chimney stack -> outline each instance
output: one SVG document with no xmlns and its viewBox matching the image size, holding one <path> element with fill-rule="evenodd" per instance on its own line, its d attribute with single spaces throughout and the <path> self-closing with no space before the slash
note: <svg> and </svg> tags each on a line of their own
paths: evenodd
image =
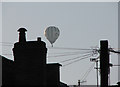
<svg viewBox="0 0 120 87">
<path fill-rule="evenodd" d="M 39 37 L 38 36 L 37 41 L 41 41 L 41 37 Z"/>
<path fill-rule="evenodd" d="M 26 37 L 25 33 L 27 30 L 25 28 L 21 28 L 18 30 L 19 34 L 19 42 L 26 42 Z"/>
</svg>

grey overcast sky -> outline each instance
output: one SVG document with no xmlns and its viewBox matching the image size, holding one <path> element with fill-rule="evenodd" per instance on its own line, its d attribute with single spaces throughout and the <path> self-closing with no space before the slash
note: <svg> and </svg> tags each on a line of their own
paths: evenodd
<svg viewBox="0 0 120 87">
<path fill-rule="evenodd" d="M 98 46 L 99 48 L 99 41 L 103 39 L 105 39 L 109 40 L 109 45 L 114 48 L 118 48 L 118 3 L 116 2 L 44 2 L 46 3 L 40 2 L 3 2 L 2 5 L 2 42 L 9 42 L 14 43 L 19 40 L 18 39 L 18 35 L 17 31 L 20 27 L 24 27 L 28 30 L 27 33 L 27 40 L 36 40 L 36 38 L 40 36 L 44 42 L 46 42 L 47 47 L 51 46 L 49 42 L 47 40 L 44 35 L 44 29 L 48 27 L 49 26 L 53 25 L 59 28 L 60 32 L 60 35 L 58 39 L 55 43 L 53 49 L 48 48 L 48 56 L 55 56 L 57 52 L 58 53 L 67 52 L 76 52 L 76 50 L 60 50 L 54 49 L 54 47 L 58 47 L 77 48 L 86 48 L 90 49 L 90 48 Z M 77 84 L 77 80 L 81 79 L 82 77 L 89 68 L 93 63 L 91 63 L 89 58 L 81 61 L 77 62 L 65 67 L 61 67 L 61 81 L 66 83 L 69 84 Z M 87 81 L 87 82 L 83 84 L 93 85 L 91 84 L 96 84 L 96 73 L 95 69 L 93 69 L 85 80 Z M 118 72 L 117 67 L 113 67 L 112 69 L 111 67 L 111 84 L 116 84 L 118 81 Z M 46 60 L 49 62 L 59 62 L 69 58 L 73 58 L 81 55 L 73 55 L 75 56 L 57 57 L 51 57 Z M 13 46 L 3 46 L 2 49 L 2 54 L 12 54 L 12 50 Z M 113 64 L 117 64 L 118 59 L 116 54 L 111 54 L 111 61 Z M 13 55 L 3 55 L 8 58 L 13 59 Z"/>
</svg>

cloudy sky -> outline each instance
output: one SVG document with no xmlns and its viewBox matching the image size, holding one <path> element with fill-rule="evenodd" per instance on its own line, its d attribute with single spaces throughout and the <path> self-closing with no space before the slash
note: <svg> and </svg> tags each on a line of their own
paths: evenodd
<svg viewBox="0 0 120 87">
<path fill-rule="evenodd" d="M 2 42 L 7 42 L 7 44 L 3 44 L 8 46 L 2 46 L 2 54 L 8 58 L 13 60 L 12 51 L 13 45 L 17 40 L 18 42 L 18 35 L 17 31 L 20 27 L 24 27 L 28 30 L 27 33 L 27 40 L 35 40 L 38 38 L 36 37 L 41 37 L 44 42 L 46 42 L 46 44 L 48 48 L 48 56 L 53 56 L 47 58 L 47 62 L 59 62 L 70 58 L 74 58 L 82 55 L 80 54 L 65 56 L 59 56 L 62 54 L 63 55 L 68 55 L 64 53 L 67 53 L 84 52 L 80 50 L 76 50 L 75 48 L 79 48 L 89 49 L 97 47 L 99 48 L 99 44 L 100 40 L 106 39 L 109 40 L 109 45 L 114 48 L 118 48 L 118 9 L 117 2 L 58 2 L 44 2 L 46 3 L 40 2 L 6 2 L 2 3 Z M 81 79 L 82 77 L 93 63 L 94 62 L 90 62 L 90 58 L 83 60 L 69 65 L 64 67 L 61 67 L 61 81 L 66 83 L 69 84 L 77 84 L 77 80 Z M 60 31 L 60 35 L 58 39 L 55 43 L 53 48 L 49 47 L 51 46 L 47 39 L 45 38 L 44 33 L 44 29 L 51 25 L 54 26 L 58 27 Z M 92 69 L 92 70 L 89 74 L 85 80 L 87 81 L 87 82 L 83 84 L 93 85 L 91 84 L 96 84 L 96 73 L 95 69 Z M 111 67 L 111 84 L 115 84 L 118 80 L 118 74 L 117 67 L 113 67 L 112 69 Z M 118 59 L 116 54 L 111 54 L 110 59 L 113 64 L 117 64 Z M 59 48 L 74 48 L 73 50 L 57 49 Z M 64 62 L 60 64 L 64 65 Z"/>
</svg>

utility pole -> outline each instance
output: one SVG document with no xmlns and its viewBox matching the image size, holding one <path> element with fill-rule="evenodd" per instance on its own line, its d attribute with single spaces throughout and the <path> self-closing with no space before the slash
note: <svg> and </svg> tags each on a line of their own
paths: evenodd
<svg viewBox="0 0 120 87">
<path fill-rule="evenodd" d="M 99 87 L 99 83 L 98 72 L 98 68 L 99 70 L 98 65 L 98 58 L 91 58 L 90 61 L 92 62 L 96 62 L 96 68 L 94 69 L 96 69 L 97 81 L 97 87 Z"/>
<path fill-rule="evenodd" d="M 78 87 L 80 87 L 80 80 L 78 80 Z"/>
<path fill-rule="evenodd" d="M 100 41 L 100 65 L 101 79 L 101 87 L 108 87 L 108 77 L 109 63 L 109 56 L 108 45 L 108 41 L 107 40 L 104 40 Z"/>
<path fill-rule="evenodd" d="M 98 87 L 99 83 L 99 82 L 98 78 L 99 80 L 98 75 L 98 60 L 96 60 L 96 68 L 97 80 L 97 87 Z"/>
<path fill-rule="evenodd" d="M 85 83 L 87 81 L 84 81 L 78 80 L 78 87 L 81 87 L 81 83 Z"/>
</svg>

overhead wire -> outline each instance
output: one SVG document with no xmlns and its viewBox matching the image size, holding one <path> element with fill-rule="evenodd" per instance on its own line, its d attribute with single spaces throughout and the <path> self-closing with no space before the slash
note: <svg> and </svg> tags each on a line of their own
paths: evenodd
<svg viewBox="0 0 120 87">
<path fill-rule="evenodd" d="M 65 50 L 63 49 L 68 50 L 80 50 L 85 51 L 89 50 L 89 52 L 84 52 L 83 54 L 86 53 L 86 54 L 90 53 L 94 50 L 97 50 L 95 49 L 90 49 L 76 48 L 71 48 L 57 47 L 49 47 L 47 48 L 54 49 L 58 49 Z M 74 55 L 81 54 L 80 52 L 70 52 L 72 53 L 65 54 L 65 53 L 60 55 L 50 56 L 47 57 L 56 57 L 67 56 Z M 10 45 L 14 43 L 8 42 L 0 42 L 3 46 L 12 46 L 14 45 Z M 73 58 L 62 61 L 63 62 L 64 62 L 76 59 L 82 57 L 86 56 L 85 54 L 84 56 L 80 56 Z M 77 62 L 75 61 L 72 62 L 66 65 L 68 65 L 72 63 Z M 3 54 L 6 55 L 13 55 L 11 54 Z M 83 59 L 85 58 L 82 58 L 79 60 Z"/>
<path fill-rule="evenodd" d="M 114 49 L 120 50 L 120 48 L 111 48 Z"/>
<path fill-rule="evenodd" d="M 64 53 L 60 55 L 48 56 L 48 58 L 53 57 L 58 57 L 65 56 L 76 55 L 83 54 L 81 55 L 90 53 L 92 52 L 87 52 L 83 53 L 79 52 L 74 52 L 72 53 Z"/>
<path fill-rule="evenodd" d="M 12 46 L 14 45 L 11 45 L 15 43 L 7 42 L 0 42 L 1 46 Z"/>
<path fill-rule="evenodd" d="M 12 45 L 2 44 L 1 46 L 14 46 Z"/>
<path fill-rule="evenodd" d="M 87 77 L 93 68 L 95 64 L 96 63 L 93 63 L 86 72 L 81 79 L 81 81 L 84 81 Z"/>
<path fill-rule="evenodd" d="M 96 55 L 96 53 L 94 53 L 93 51 L 91 53 L 86 53 L 86 54 L 81 55 L 74 58 L 66 59 L 66 60 L 60 61 L 60 63 L 68 62 L 68 61 L 72 61 L 72 60 L 80 59 L 81 60 L 81 59 L 84 59 L 84 57 L 90 57 Z M 71 64 L 72 62 L 67 64 Z M 73 62 L 76 62 L 76 61 L 73 61 Z M 82 58 L 80 59 L 80 58 Z"/>
<path fill-rule="evenodd" d="M 7 42 L 0 42 L 2 44 L 13 44 L 15 43 Z"/>
<path fill-rule="evenodd" d="M 84 51 L 86 52 L 79 50 L 81 51 L 78 51 L 74 52 L 76 51 L 72 52 L 71 51 L 67 52 L 69 51 L 65 52 L 53 53 L 48 53 L 51 54 L 64 54 L 77 53 L 82 54 L 90 52 L 93 52 L 91 51 Z"/>
<path fill-rule="evenodd" d="M 11 54 L 1 54 L 4 55 L 13 55 Z"/>
<path fill-rule="evenodd" d="M 79 62 L 81 60 L 86 59 L 92 56 L 90 55 L 91 56 L 83 57 L 84 58 L 77 57 L 75 58 L 80 58 L 80 59 L 73 61 L 62 66 L 63 67 L 67 66 L 76 62 Z"/>
<path fill-rule="evenodd" d="M 77 48 L 70 48 L 58 47 L 49 47 L 48 45 L 48 48 L 55 49 L 60 49 L 73 50 L 92 50 L 90 51 L 95 50 L 97 49 L 89 49 Z M 14 46 L 11 44 L 15 44 L 11 42 L 0 42 L 1 45 L 2 43 L 2 46 Z M 71 55 L 75 55 L 73 54 L 68 54 Z M 60 56 L 62 56 L 61 54 Z M 76 52 L 76 54 L 77 54 L 77 53 Z M 64 55 L 63 54 L 63 56 L 64 56 Z"/>
<path fill-rule="evenodd" d="M 12 47 L 14 43 L 8 42 L 0 42 L 0 46 L 3 46 Z M 10 53 L 2 53 L 1 55 L 9 56 L 13 55 Z M 2 49 L 3 49 L 3 48 L 2 47 Z"/>
<path fill-rule="evenodd" d="M 79 56 L 72 58 L 61 61 L 61 63 L 73 60 L 80 58 L 84 58 L 86 55 L 87 57 L 92 54 L 87 54 L 85 55 Z"/>
<path fill-rule="evenodd" d="M 94 49 L 89 49 L 77 48 L 71 48 L 59 47 L 47 47 L 50 49 L 57 49 L 61 50 L 59 49 L 64 50 L 62 49 L 67 50 L 92 50 Z"/>
<path fill-rule="evenodd" d="M 59 49 L 64 50 L 97 50 L 95 49 L 91 48 L 93 49 L 80 48 L 73 48 L 61 47 L 55 47 L 47 46 L 47 48 L 52 49 L 57 49 L 61 50 Z M 0 44 L 2 44 L 4 46 L 13 46 L 14 43 L 10 42 L 0 42 Z"/>
</svg>

